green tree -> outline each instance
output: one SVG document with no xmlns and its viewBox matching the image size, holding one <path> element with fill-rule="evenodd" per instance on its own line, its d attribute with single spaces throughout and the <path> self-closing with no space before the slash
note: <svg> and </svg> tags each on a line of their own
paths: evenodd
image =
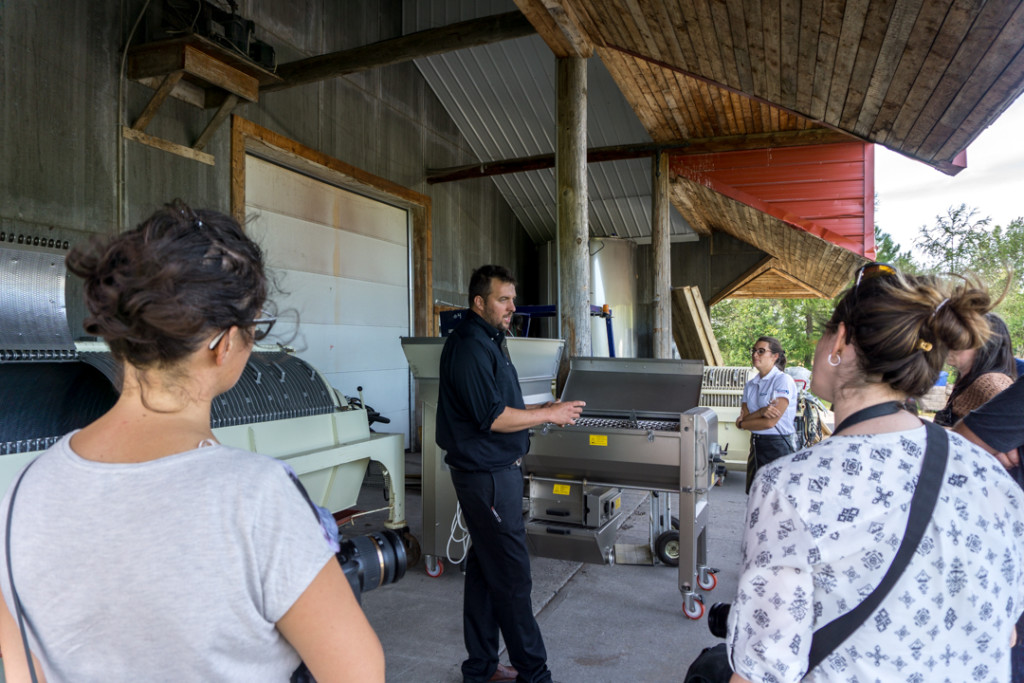
<svg viewBox="0 0 1024 683">
<path fill-rule="evenodd" d="M 945 216 L 937 215 L 934 226 L 921 226 L 919 230 L 919 239 L 914 243 L 923 253 L 929 266 L 936 270 L 953 273 L 963 273 L 978 265 L 978 258 L 987 240 L 986 229 L 991 221 L 991 217 L 977 218 L 978 210 L 961 203 L 959 207 L 949 207 Z"/>
<path fill-rule="evenodd" d="M 874 230 L 876 253 L 875 260 L 892 265 L 902 272 L 908 272 L 915 273 L 919 271 L 920 267 L 914 260 L 910 249 L 905 250 L 895 241 L 891 235 L 885 232 L 876 224 Z"/>
<path fill-rule="evenodd" d="M 831 313 L 834 304 L 831 300 L 815 299 L 727 299 L 716 304 L 712 309 L 711 315 L 712 325 L 726 365 L 750 365 L 750 349 L 758 337 L 767 335 L 778 338 L 787 355 L 789 364 L 811 366 L 815 344 L 820 334 L 821 325 Z"/>
<path fill-rule="evenodd" d="M 1019 217 L 1005 226 L 996 225 L 990 228 L 990 217 L 978 218 L 978 210 L 962 204 L 957 207 L 950 207 L 945 216 L 936 216 L 936 225 L 921 227 L 916 245 L 927 258 L 925 266 L 929 272 L 946 273 L 976 277 L 989 287 L 994 296 L 1005 295 L 994 311 L 1006 321 L 1011 334 L 1016 355 L 1024 355 L 1024 292 L 1021 275 L 1024 271 L 1024 217 Z"/>
</svg>

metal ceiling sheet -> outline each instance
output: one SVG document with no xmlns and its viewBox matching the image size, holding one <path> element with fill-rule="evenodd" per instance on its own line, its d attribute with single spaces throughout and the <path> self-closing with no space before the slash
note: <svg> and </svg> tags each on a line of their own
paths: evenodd
<svg viewBox="0 0 1024 683">
<path fill-rule="evenodd" d="M 552 153 L 555 149 L 555 58 L 540 36 L 531 36 L 414 61 L 480 161 L 487 161 Z M 588 164 L 589 226 L 593 237 L 617 236 L 649 241 L 651 233 L 651 163 L 646 159 Z M 588 147 L 595 147 L 650 142 L 650 137 L 599 58 L 588 59 Z M 556 205 L 554 169 L 493 176 L 495 183 L 535 244 L 544 243 L 556 238 Z M 402 32 L 409 33 L 517 9 L 511 1 L 452 2 L 447 0 L 405 1 Z M 671 211 L 671 236 L 676 241 L 698 238 L 678 211 Z"/>
</svg>

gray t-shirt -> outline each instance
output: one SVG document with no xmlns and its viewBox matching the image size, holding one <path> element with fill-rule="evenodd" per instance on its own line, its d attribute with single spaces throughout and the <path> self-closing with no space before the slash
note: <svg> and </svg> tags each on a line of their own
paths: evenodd
<svg viewBox="0 0 1024 683">
<path fill-rule="evenodd" d="M 290 469 L 280 461 L 218 444 L 138 464 L 105 464 L 83 459 L 69 448 L 70 434 L 40 456 L 22 482 L 14 506 L 11 540 L 14 579 L 30 629 L 30 644 L 49 681 L 286 681 L 301 659 L 274 626 L 336 552 Z M 14 611 L 5 563 L 0 566 L 0 585 L 12 615 Z M 9 492 L 0 505 L 0 524 L 6 525 Z M 0 543 L 0 561 L 7 562 Z"/>
</svg>

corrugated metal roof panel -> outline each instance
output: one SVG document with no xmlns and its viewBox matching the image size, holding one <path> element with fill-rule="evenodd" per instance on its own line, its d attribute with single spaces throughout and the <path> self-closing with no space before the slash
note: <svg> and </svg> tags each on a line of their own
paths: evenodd
<svg viewBox="0 0 1024 683">
<path fill-rule="evenodd" d="M 415 62 L 481 162 L 551 153 L 555 150 L 555 59 L 541 37 L 532 36 L 425 58 Z M 650 161 L 642 159 L 588 165 L 591 235 L 650 238 L 651 194 Z M 649 142 L 650 137 L 599 58 L 588 59 L 588 146 L 596 147 Z M 493 177 L 495 183 L 531 237 L 537 244 L 553 240 L 556 234 L 555 175 L 551 169 Z M 436 1 L 404 3 L 404 33 L 411 32 L 517 9 L 512 2 L 452 2 Z M 672 234 L 678 236 L 694 235 L 681 215 L 672 210 Z"/>
</svg>

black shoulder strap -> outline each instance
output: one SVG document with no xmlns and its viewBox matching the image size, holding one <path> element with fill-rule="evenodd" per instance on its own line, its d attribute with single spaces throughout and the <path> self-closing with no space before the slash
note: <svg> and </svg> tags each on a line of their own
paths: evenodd
<svg viewBox="0 0 1024 683">
<path fill-rule="evenodd" d="M 20 599 L 14 584 L 11 557 L 11 534 L 12 516 L 15 498 L 23 478 L 31 466 L 36 462 L 34 458 L 21 472 L 12 490 L 8 508 L 5 536 L 5 551 L 11 598 L 14 605 L 24 647 L 29 671 L 32 683 L 37 683 L 37 678 L 27 636 Z"/>
<path fill-rule="evenodd" d="M 876 588 L 856 608 L 816 630 L 813 636 L 807 672 L 809 673 L 861 626 L 882 602 L 903 573 L 917 549 L 932 516 L 943 480 L 948 458 L 948 437 L 946 430 L 930 422 L 925 422 L 926 432 L 926 447 L 920 474 L 911 502 L 907 528 L 900 546 L 886 574 Z"/>
</svg>

